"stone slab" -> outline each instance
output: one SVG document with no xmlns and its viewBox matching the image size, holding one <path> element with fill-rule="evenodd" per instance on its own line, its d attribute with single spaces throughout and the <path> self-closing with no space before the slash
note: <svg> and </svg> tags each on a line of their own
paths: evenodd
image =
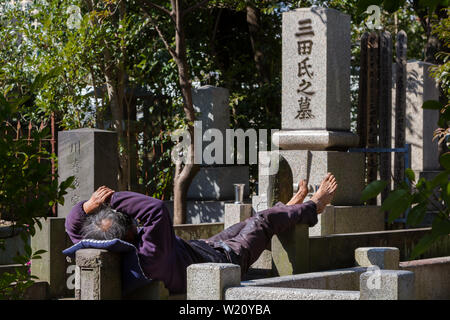
<svg viewBox="0 0 450 320">
<path fill-rule="evenodd" d="M 75 177 L 74 184 L 76 188 L 67 190 L 68 192 L 64 197 L 65 200 L 64 205 L 58 205 L 58 217 L 66 217 L 74 205 L 80 201 L 89 199 L 93 192 L 98 188 L 103 185 L 107 186 L 113 190 L 117 190 L 118 159 L 117 148 L 117 133 L 110 131 L 89 128 L 58 132 L 58 165 L 59 183 L 71 176 Z"/>
<path fill-rule="evenodd" d="M 275 145 L 284 150 L 327 150 L 346 149 L 358 146 L 359 140 L 359 136 L 349 131 L 337 131 L 315 130 L 283 130 L 275 133 L 274 132 L 273 139 Z"/>
<path fill-rule="evenodd" d="M 318 215 L 318 223 L 309 229 L 309 236 L 323 236 L 333 234 L 381 231 L 385 229 L 385 220 L 384 213 L 380 211 L 380 206 L 336 206 L 328 205 L 324 212 Z"/>
<path fill-rule="evenodd" d="M 296 288 L 329 290 L 341 290 L 358 291 L 359 287 L 360 275 L 368 270 L 364 267 L 354 267 L 352 268 L 340 269 L 327 271 L 298 274 L 292 275 L 244 281 L 240 284 L 243 286 L 273 287 Z"/>
<path fill-rule="evenodd" d="M 225 296 L 225 300 L 359 300 L 361 294 L 357 291 L 322 290 L 314 289 L 286 288 L 261 287 L 241 287 L 237 288 L 231 288 L 226 290 Z"/>
<path fill-rule="evenodd" d="M 282 13 L 282 130 L 300 129 L 315 130 L 350 131 L 350 69 L 351 47 L 350 16 L 333 9 L 315 7 L 311 8 L 301 8 Z M 303 103 L 303 110 L 309 108 L 312 117 L 302 118 L 299 111 L 301 98 Z M 312 42 L 311 51 L 309 48 Z"/>
<path fill-rule="evenodd" d="M 224 292 L 227 288 L 240 285 L 241 279 L 241 273 L 240 266 L 232 264 L 212 263 L 203 263 L 199 264 L 194 264 L 187 267 L 187 300 L 223 300 L 224 296 Z"/>
</svg>

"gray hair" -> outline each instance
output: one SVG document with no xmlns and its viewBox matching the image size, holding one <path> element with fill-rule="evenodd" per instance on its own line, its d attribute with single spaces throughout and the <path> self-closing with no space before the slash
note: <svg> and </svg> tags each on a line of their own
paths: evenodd
<svg viewBox="0 0 450 320">
<path fill-rule="evenodd" d="M 88 215 L 86 220 L 83 225 L 81 231 L 82 237 L 85 239 L 106 240 L 110 240 L 118 238 L 124 240 L 130 228 L 133 224 L 133 219 L 129 216 L 113 209 L 108 206 L 102 206 L 96 213 Z M 104 220 L 109 220 L 112 224 L 106 228 L 102 224 Z"/>
</svg>

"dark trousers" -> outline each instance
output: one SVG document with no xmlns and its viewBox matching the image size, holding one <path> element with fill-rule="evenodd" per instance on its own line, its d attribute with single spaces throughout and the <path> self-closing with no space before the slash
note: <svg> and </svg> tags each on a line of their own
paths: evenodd
<svg viewBox="0 0 450 320">
<path fill-rule="evenodd" d="M 242 274 L 246 273 L 251 265 L 258 259 L 261 254 L 270 244 L 272 236 L 279 234 L 297 224 L 307 224 L 312 228 L 317 222 L 316 204 L 310 200 L 302 204 L 288 206 L 280 203 L 269 209 L 257 213 L 251 217 L 226 229 L 220 233 L 204 241 L 214 248 L 223 251 L 227 248 L 231 249 L 231 256 L 227 255 L 231 263 L 238 263 L 241 267 Z"/>
</svg>

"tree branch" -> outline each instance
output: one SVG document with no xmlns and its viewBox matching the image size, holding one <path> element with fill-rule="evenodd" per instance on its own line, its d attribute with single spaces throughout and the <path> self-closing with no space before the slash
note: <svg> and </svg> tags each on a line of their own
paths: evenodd
<svg viewBox="0 0 450 320">
<path fill-rule="evenodd" d="M 182 16 L 184 16 L 188 14 L 192 11 L 208 3 L 211 0 L 202 0 L 196 4 L 184 10 L 183 9 Z"/>
<path fill-rule="evenodd" d="M 148 18 L 151 24 L 155 29 L 163 42 L 166 48 L 174 59 L 175 60 L 179 59 L 178 58 L 175 52 L 171 46 L 170 46 L 165 37 L 159 28 L 157 24 L 153 19 L 145 10 L 141 8 L 143 12 L 145 17 Z"/>
<path fill-rule="evenodd" d="M 145 4 L 146 4 L 165 13 L 169 15 L 171 15 L 171 12 L 169 10 L 162 6 L 156 4 L 150 1 L 146 0 L 144 0 Z"/>
</svg>

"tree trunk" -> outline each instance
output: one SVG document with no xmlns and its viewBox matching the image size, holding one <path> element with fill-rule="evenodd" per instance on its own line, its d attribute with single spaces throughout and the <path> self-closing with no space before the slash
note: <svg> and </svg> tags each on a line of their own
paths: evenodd
<svg viewBox="0 0 450 320">
<path fill-rule="evenodd" d="M 251 6 L 246 6 L 247 20 L 248 25 L 251 44 L 254 56 L 255 65 L 257 70 L 260 77 L 260 84 L 269 83 L 270 79 L 265 63 L 265 59 L 264 54 L 262 49 L 262 45 L 260 19 L 260 14 L 259 9 Z"/>
<path fill-rule="evenodd" d="M 192 87 L 190 79 L 189 69 L 186 56 L 186 46 L 184 29 L 182 17 L 182 11 L 178 0 L 174 0 L 173 6 L 175 22 L 176 28 L 175 41 L 176 47 L 175 51 L 176 57 L 175 61 L 177 65 L 179 76 L 179 82 L 183 98 L 185 115 L 188 123 L 188 130 L 191 136 L 191 141 L 187 159 L 184 164 L 177 162 L 176 167 L 174 181 L 174 224 L 182 224 L 186 223 L 187 206 L 186 202 L 188 189 L 192 181 L 199 169 L 197 164 L 194 163 L 194 129 L 193 125 L 195 120 L 195 114 L 192 99 Z"/>
</svg>

